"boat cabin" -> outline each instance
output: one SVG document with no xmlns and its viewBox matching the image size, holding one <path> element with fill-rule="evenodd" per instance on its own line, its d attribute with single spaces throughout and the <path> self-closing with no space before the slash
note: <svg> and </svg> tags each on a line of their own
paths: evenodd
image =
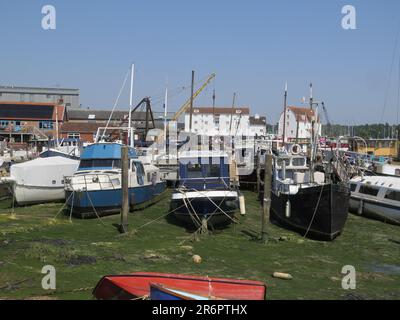
<svg viewBox="0 0 400 320">
<path fill-rule="evenodd" d="M 179 187 L 185 187 L 189 189 L 203 190 L 210 189 L 226 189 L 230 186 L 229 169 L 229 159 L 227 154 L 222 152 L 206 151 L 188 151 L 190 152 L 185 152 L 179 155 Z"/>
<path fill-rule="evenodd" d="M 350 190 L 352 194 L 362 198 L 379 200 L 389 202 L 395 204 L 400 205 L 400 178 L 395 177 L 369 176 L 367 177 L 359 177 L 355 178 L 350 181 Z"/>
<path fill-rule="evenodd" d="M 298 155 L 281 155 L 275 158 L 275 162 L 273 176 L 273 189 L 278 192 L 295 193 L 302 187 L 310 186 L 311 182 L 310 175 L 310 169 L 307 164 L 307 160 L 306 156 Z M 325 181 L 325 174 L 321 172 L 313 172 L 313 182 L 320 184 L 323 184 Z"/>
<path fill-rule="evenodd" d="M 78 171 L 109 170 L 121 170 L 121 152 L 122 144 L 114 143 L 96 143 L 90 145 L 85 148 L 81 156 L 81 159 Z M 130 160 L 130 165 L 137 157 L 136 151 L 133 148 L 129 148 L 128 156 Z"/>
</svg>

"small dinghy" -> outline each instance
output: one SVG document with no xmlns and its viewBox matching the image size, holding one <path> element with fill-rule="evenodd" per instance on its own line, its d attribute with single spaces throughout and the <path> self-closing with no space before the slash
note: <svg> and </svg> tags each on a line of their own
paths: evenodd
<svg viewBox="0 0 400 320">
<path fill-rule="evenodd" d="M 126 275 L 112 275 L 103 277 L 96 286 L 93 292 L 95 298 L 101 300 L 119 300 L 148 299 L 152 292 L 154 300 L 183 300 L 187 299 L 202 300 L 215 299 L 238 300 L 265 300 L 266 286 L 263 282 L 258 281 L 208 277 L 148 272 L 137 272 Z"/>
</svg>

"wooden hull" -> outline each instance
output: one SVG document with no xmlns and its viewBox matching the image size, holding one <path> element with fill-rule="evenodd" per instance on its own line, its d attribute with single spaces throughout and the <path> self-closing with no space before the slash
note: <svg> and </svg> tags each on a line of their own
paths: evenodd
<svg viewBox="0 0 400 320">
<path fill-rule="evenodd" d="M 126 275 L 112 275 L 103 277 L 96 286 L 93 292 L 94 297 L 100 300 L 111 300 L 109 299 L 126 300 L 150 296 L 150 285 L 155 283 L 160 285 L 169 286 L 188 292 L 206 297 L 217 297 L 221 299 L 236 300 L 265 300 L 266 286 L 263 282 L 247 280 L 240 280 L 224 278 L 220 278 L 197 276 L 144 272 L 138 272 Z"/>
<path fill-rule="evenodd" d="M 300 189 L 298 193 L 293 195 L 282 194 L 278 195 L 274 193 L 270 194 L 272 199 L 270 217 L 271 222 L 280 224 L 285 227 L 299 232 L 302 236 L 306 236 L 313 239 L 329 241 L 334 239 L 341 234 L 348 216 L 349 197 L 350 195 L 349 189 L 343 185 L 330 184 L 322 186 L 318 186 Z M 286 209 L 288 201 L 290 204 L 290 210 Z M 316 209 L 317 203 L 319 208 Z"/>
</svg>

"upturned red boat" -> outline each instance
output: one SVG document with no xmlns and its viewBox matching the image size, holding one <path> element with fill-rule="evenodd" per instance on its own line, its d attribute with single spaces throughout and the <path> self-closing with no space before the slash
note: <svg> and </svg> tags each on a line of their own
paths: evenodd
<svg viewBox="0 0 400 320">
<path fill-rule="evenodd" d="M 136 272 L 125 275 L 112 275 L 104 276 L 97 284 L 93 292 L 95 298 L 101 300 L 120 300 L 147 299 L 150 294 L 150 286 L 154 283 L 165 286 L 172 286 L 181 290 L 193 293 L 201 296 L 219 299 L 234 300 L 264 300 L 266 293 L 266 286 L 263 282 L 257 281 L 210 277 L 160 273 L 146 272 Z"/>
</svg>

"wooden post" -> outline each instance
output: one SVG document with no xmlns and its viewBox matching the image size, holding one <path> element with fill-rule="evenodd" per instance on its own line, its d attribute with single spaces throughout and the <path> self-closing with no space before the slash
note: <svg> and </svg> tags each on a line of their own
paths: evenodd
<svg viewBox="0 0 400 320">
<path fill-rule="evenodd" d="M 122 165 L 121 176 L 121 181 L 122 201 L 121 216 L 120 233 L 126 233 L 128 228 L 128 223 L 129 201 L 129 187 L 128 183 L 129 163 L 128 150 L 128 146 L 121 146 L 121 161 Z"/>
<path fill-rule="evenodd" d="M 268 236 L 266 228 L 267 226 L 267 220 L 270 212 L 271 200 L 271 190 L 272 168 L 272 155 L 270 154 L 266 154 L 265 161 L 265 165 L 264 188 L 263 208 L 262 219 L 262 231 L 261 238 L 264 243 L 268 240 Z"/>
<path fill-rule="evenodd" d="M 256 190 L 258 198 L 259 200 L 260 194 L 260 188 L 261 180 L 260 176 L 261 172 L 260 163 L 261 158 L 260 160 L 261 153 L 260 155 L 260 150 L 258 150 L 256 154 L 256 173 L 257 183 Z"/>
</svg>

